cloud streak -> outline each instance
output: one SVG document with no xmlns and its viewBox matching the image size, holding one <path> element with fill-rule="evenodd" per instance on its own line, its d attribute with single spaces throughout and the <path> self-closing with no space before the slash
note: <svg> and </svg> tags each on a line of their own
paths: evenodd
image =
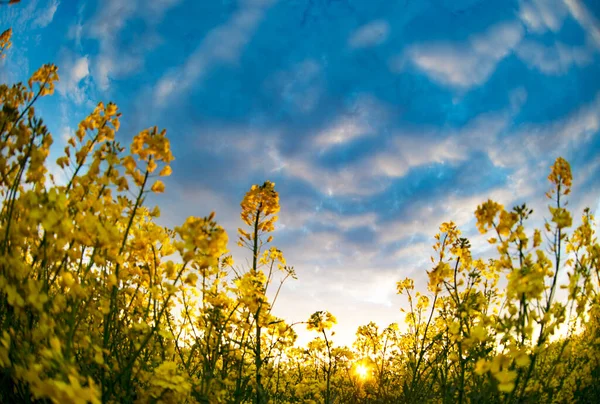
<svg viewBox="0 0 600 404">
<path fill-rule="evenodd" d="M 353 49 L 371 47 L 380 45 L 386 41 L 390 33 L 390 26 L 385 20 L 376 20 L 362 26 L 349 37 L 349 46 Z"/>
<path fill-rule="evenodd" d="M 162 77 L 155 86 L 154 95 L 157 107 L 164 107 L 169 102 L 186 93 L 201 80 L 208 70 L 221 64 L 234 64 L 239 58 L 242 51 L 251 38 L 252 34 L 261 22 L 268 7 L 272 5 L 274 1 L 266 0 L 248 0 L 243 2 L 241 8 L 233 14 L 227 22 L 215 28 L 208 33 L 196 49 L 183 65 L 172 70 Z"/>
<path fill-rule="evenodd" d="M 498 63 L 510 54 L 520 41 L 523 35 L 522 24 L 515 22 L 496 24 L 484 32 L 474 35 L 465 43 L 451 43 L 443 42 L 414 45 L 410 47 L 405 56 L 415 67 L 433 80 L 443 85 L 461 89 L 469 89 L 485 82 L 494 71 Z"/>
<path fill-rule="evenodd" d="M 36 18 L 33 22 L 33 25 L 37 27 L 43 28 L 49 25 L 53 21 L 54 17 L 60 3 L 58 0 L 52 0 L 48 5 Z"/>
<path fill-rule="evenodd" d="M 160 41 L 158 37 L 151 31 L 147 32 L 124 50 L 119 44 L 119 36 L 130 21 L 136 18 L 143 18 L 152 25 L 161 22 L 166 11 L 180 3 L 180 0 L 151 0 L 147 1 L 135 0 L 125 2 L 118 0 L 107 0 L 98 7 L 97 13 L 88 21 L 84 23 L 85 29 L 82 28 L 86 36 L 99 42 L 100 51 L 94 58 L 92 73 L 98 88 L 104 91 L 108 91 L 111 80 L 126 77 L 133 74 L 143 66 L 146 53 L 155 48 Z M 75 38 L 79 37 L 77 26 L 72 34 Z"/>
</svg>

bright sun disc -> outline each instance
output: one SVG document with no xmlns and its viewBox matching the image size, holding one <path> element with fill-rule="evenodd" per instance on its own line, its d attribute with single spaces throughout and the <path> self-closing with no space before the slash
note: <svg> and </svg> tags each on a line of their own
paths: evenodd
<svg viewBox="0 0 600 404">
<path fill-rule="evenodd" d="M 355 372 L 359 378 L 363 379 L 367 378 L 369 372 L 367 367 L 364 365 L 360 364 L 356 366 L 355 371 Z"/>
</svg>

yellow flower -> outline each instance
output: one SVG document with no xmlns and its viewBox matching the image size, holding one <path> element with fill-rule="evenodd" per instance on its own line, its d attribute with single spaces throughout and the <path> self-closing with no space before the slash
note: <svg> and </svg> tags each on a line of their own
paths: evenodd
<svg viewBox="0 0 600 404">
<path fill-rule="evenodd" d="M 530 360 L 529 356 L 525 353 L 519 353 L 517 357 L 515 358 L 515 362 L 518 367 L 523 368 L 529 366 L 530 362 Z"/>
<path fill-rule="evenodd" d="M 152 185 L 151 190 L 156 193 L 163 193 L 165 189 L 164 183 L 162 181 L 158 180 Z"/>
<path fill-rule="evenodd" d="M 498 386 L 498 390 L 502 392 L 508 393 L 512 392 L 515 386 L 516 385 L 512 382 L 508 382 L 504 383 L 500 383 Z"/>
<path fill-rule="evenodd" d="M 54 82 L 59 81 L 59 77 L 57 73 L 58 69 L 55 65 L 51 64 L 46 64 L 36 71 L 31 77 L 28 82 L 29 87 L 32 88 L 34 83 L 40 83 L 40 95 L 48 95 L 53 94 L 54 90 Z"/>
<path fill-rule="evenodd" d="M 108 116 L 113 116 L 117 115 L 117 105 L 111 102 L 107 106 L 105 113 Z"/>
<path fill-rule="evenodd" d="M 156 170 L 157 166 L 156 161 L 154 159 L 150 159 L 150 161 L 148 163 L 147 168 L 148 172 L 152 173 L 153 172 Z"/>
<path fill-rule="evenodd" d="M 99 351 L 95 353 L 94 358 L 94 362 L 101 365 L 104 364 L 104 359 L 101 351 Z"/>
<path fill-rule="evenodd" d="M 168 166 L 162 167 L 164 168 L 160 171 L 159 175 L 164 177 L 169 176 L 172 174 L 172 170 L 170 166 L 166 165 Z"/>
<path fill-rule="evenodd" d="M 541 232 L 537 229 L 534 230 L 533 244 L 534 248 L 536 248 L 540 246 L 542 241 L 541 234 Z"/>
<path fill-rule="evenodd" d="M 115 275 L 116 274 L 110 274 L 108 275 L 107 280 L 107 286 L 110 287 L 117 285 L 117 279 Z"/>
<path fill-rule="evenodd" d="M 191 273 L 189 274 L 188 274 L 185 280 L 185 283 L 189 285 L 195 287 L 198 279 L 198 277 L 196 273 Z"/>
<path fill-rule="evenodd" d="M 477 221 L 477 226 L 479 230 L 482 234 L 486 232 L 492 225 L 496 216 L 499 212 L 503 210 L 503 206 L 495 202 L 490 199 L 483 204 L 478 206 L 475 212 L 475 214 Z"/>
<path fill-rule="evenodd" d="M 558 187 L 561 187 L 561 190 L 565 195 L 569 193 L 572 182 L 572 177 L 570 165 L 566 160 L 559 156 L 554 163 L 551 168 L 551 172 L 548 177 L 549 181 L 554 184 Z"/>
<path fill-rule="evenodd" d="M 250 190 L 245 196 L 241 204 L 242 209 L 241 218 L 248 226 L 254 226 L 255 219 L 257 215 L 265 219 L 270 215 L 273 215 L 280 211 L 279 201 L 279 197 L 274 188 L 275 183 L 267 181 L 261 186 L 253 185 Z M 269 226 L 262 229 L 267 232 L 273 230 L 272 223 L 271 221 Z"/>
<path fill-rule="evenodd" d="M 487 337 L 487 333 L 486 328 L 480 325 L 478 325 L 471 328 L 470 337 L 478 341 L 484 341 Z"/>
<path fill-rule="evenodd" d="M 331 329 L 333 325 L 337 324 L 337 320 L 330 312 L 326 311 L 317 311 L 311 315 L 307 323 L 307 330 L 314 330 L 318 332 L 322 332 L 326 329 Z"/>
<path fill-rule="evenodd" d="M 409 291 L 414 289 L 414 282 L 411 278 L 406 278 L 405 280 L 397 282 L 397 294 L 402 294 L 405 290 Z"/>
<path fill-rule="evenodd" d="M 510 393 L 515 387 L 514 381 L 517 376 L 517 372 L 505 369 L 493 374 L 494 376 L 499 382 L 498 389 L 502 392 Z"/>
<path fill-rule="evenodd" d="M 497 228 L 498 233 L 502 236 L 508 236 L 512 230 L 513 226 L 518 222 L 518 215 L 513 212 L 509 212 L 502 210 L 500 214 L 500 219 Z"/>
<path fill-rule="evenodd" d="M 62 286 L 67 287 L 69 287 L 74 283 L 74 279 L 71 273 L 69 272 L 65 272 L 62 276 L 61 282 Z"/>
<path fill-rule="evenodd" d="M 477 362 L 475 366 L 475 372 L 480 375 L 482 375 L 488 371 L 490 370 L 490 364 L 486 359 L 480 358 Z"/>
<path fill-rule="evenodd" d="M 12 29 L 10 28 L 1 33 L 0 36 L 0 58 L 5 58 L 4 51 L 10 48 L 11 47 L 11 43 Z"/>
<path fill-rule="evenodd" d="M 556 225 L 560 229 L 572 226 L 572 218 L 569 211 L 563 208 L 558 208 L 548 207 L 552 215 L 552 220 Z"/>
<path fill-rule="evenodd" d="M 52 349 L 55 353 L 61 353 L 61 345 L 60 340 L 56 337 L 51 337 L 50 340 L 50 345 Z"/>
<path fill-rule="evenodd" d="M 440 262 L 433 270 L 428 272 L 429 281 L 428 286 L 429 290 L 435 293 L 441 291 L 440 285 L 451 275 L 452 271 L 450 265 L 446 262 Z"/>
</svg>

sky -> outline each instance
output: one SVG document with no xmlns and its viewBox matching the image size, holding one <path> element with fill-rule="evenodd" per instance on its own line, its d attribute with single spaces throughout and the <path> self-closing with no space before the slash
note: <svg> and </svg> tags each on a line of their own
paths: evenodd
<svg viewBox="0 0 600 404">
<path fill-rule="evenodd" d="M 155 125 L 167 130 L 175 157 L 165 193 L 148 201 L 162 208 L 161 225 L 178 226 L 189 216 L 205 216 L 215 210 L 217 221 L 229 232 L 229 246 L 237 263 L 244 266 L 250 255 L 235 247 L 236 229 L 241 226 L 239 203 L 250 186 L 272 180 L 280 196 L 281 210 L 274 237 L 299 279 L 286 282 L 273 312 L 291 322 L 305 321 L 316 310 L 328 310 L 338 318 L 335 342 L 351 345 L 357 327 L 373 320 L 382 327 L 402 320 L 403 297 L 396 296 L 396 281 L 412 276 L 424 291 L 435 234 L 441 222 L 453 220 L 472 241 L 474 255 L 490 253 L 486 241 L 475 229 L 473 211 L 489 197 L 509 207 L 526 201 L 534 210 L 533 224 L 548 216 L 545 197 L 549 167 L 559 155 L 570 161 L 575 179 L 570 206 L 578 218 L 585 205 L 600 214 L 600 0 L 147 0 L 23 0 L 18 5 L 0 6 L 0 30 L 13 27 L 13 46 L 0 64 L 0 82 L 25 81 L 42 63 L 57 63 L 60 79 L 56 94 L 41 101 L 38 110 L 54 135 L 56 150 L 62 150 L 66 138 L 99 101 L 114 101 L 123 113 L 119 138 L 125 145 L 138 131 Z M 298 326 L 301 344 L 313 337 Z"/>
</svg>

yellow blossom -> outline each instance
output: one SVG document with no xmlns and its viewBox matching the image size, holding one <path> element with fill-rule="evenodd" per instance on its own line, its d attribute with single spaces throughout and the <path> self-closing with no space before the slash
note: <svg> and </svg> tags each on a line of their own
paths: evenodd
<svg viewBox="0 0 600 404">
<path fill-rule="evenodd" d="M 164 183 L 162 181 L 158 180 L 152 185 L 151 190 L 156 193 L 163 193 L 165 189 Z"/>
</svg>

